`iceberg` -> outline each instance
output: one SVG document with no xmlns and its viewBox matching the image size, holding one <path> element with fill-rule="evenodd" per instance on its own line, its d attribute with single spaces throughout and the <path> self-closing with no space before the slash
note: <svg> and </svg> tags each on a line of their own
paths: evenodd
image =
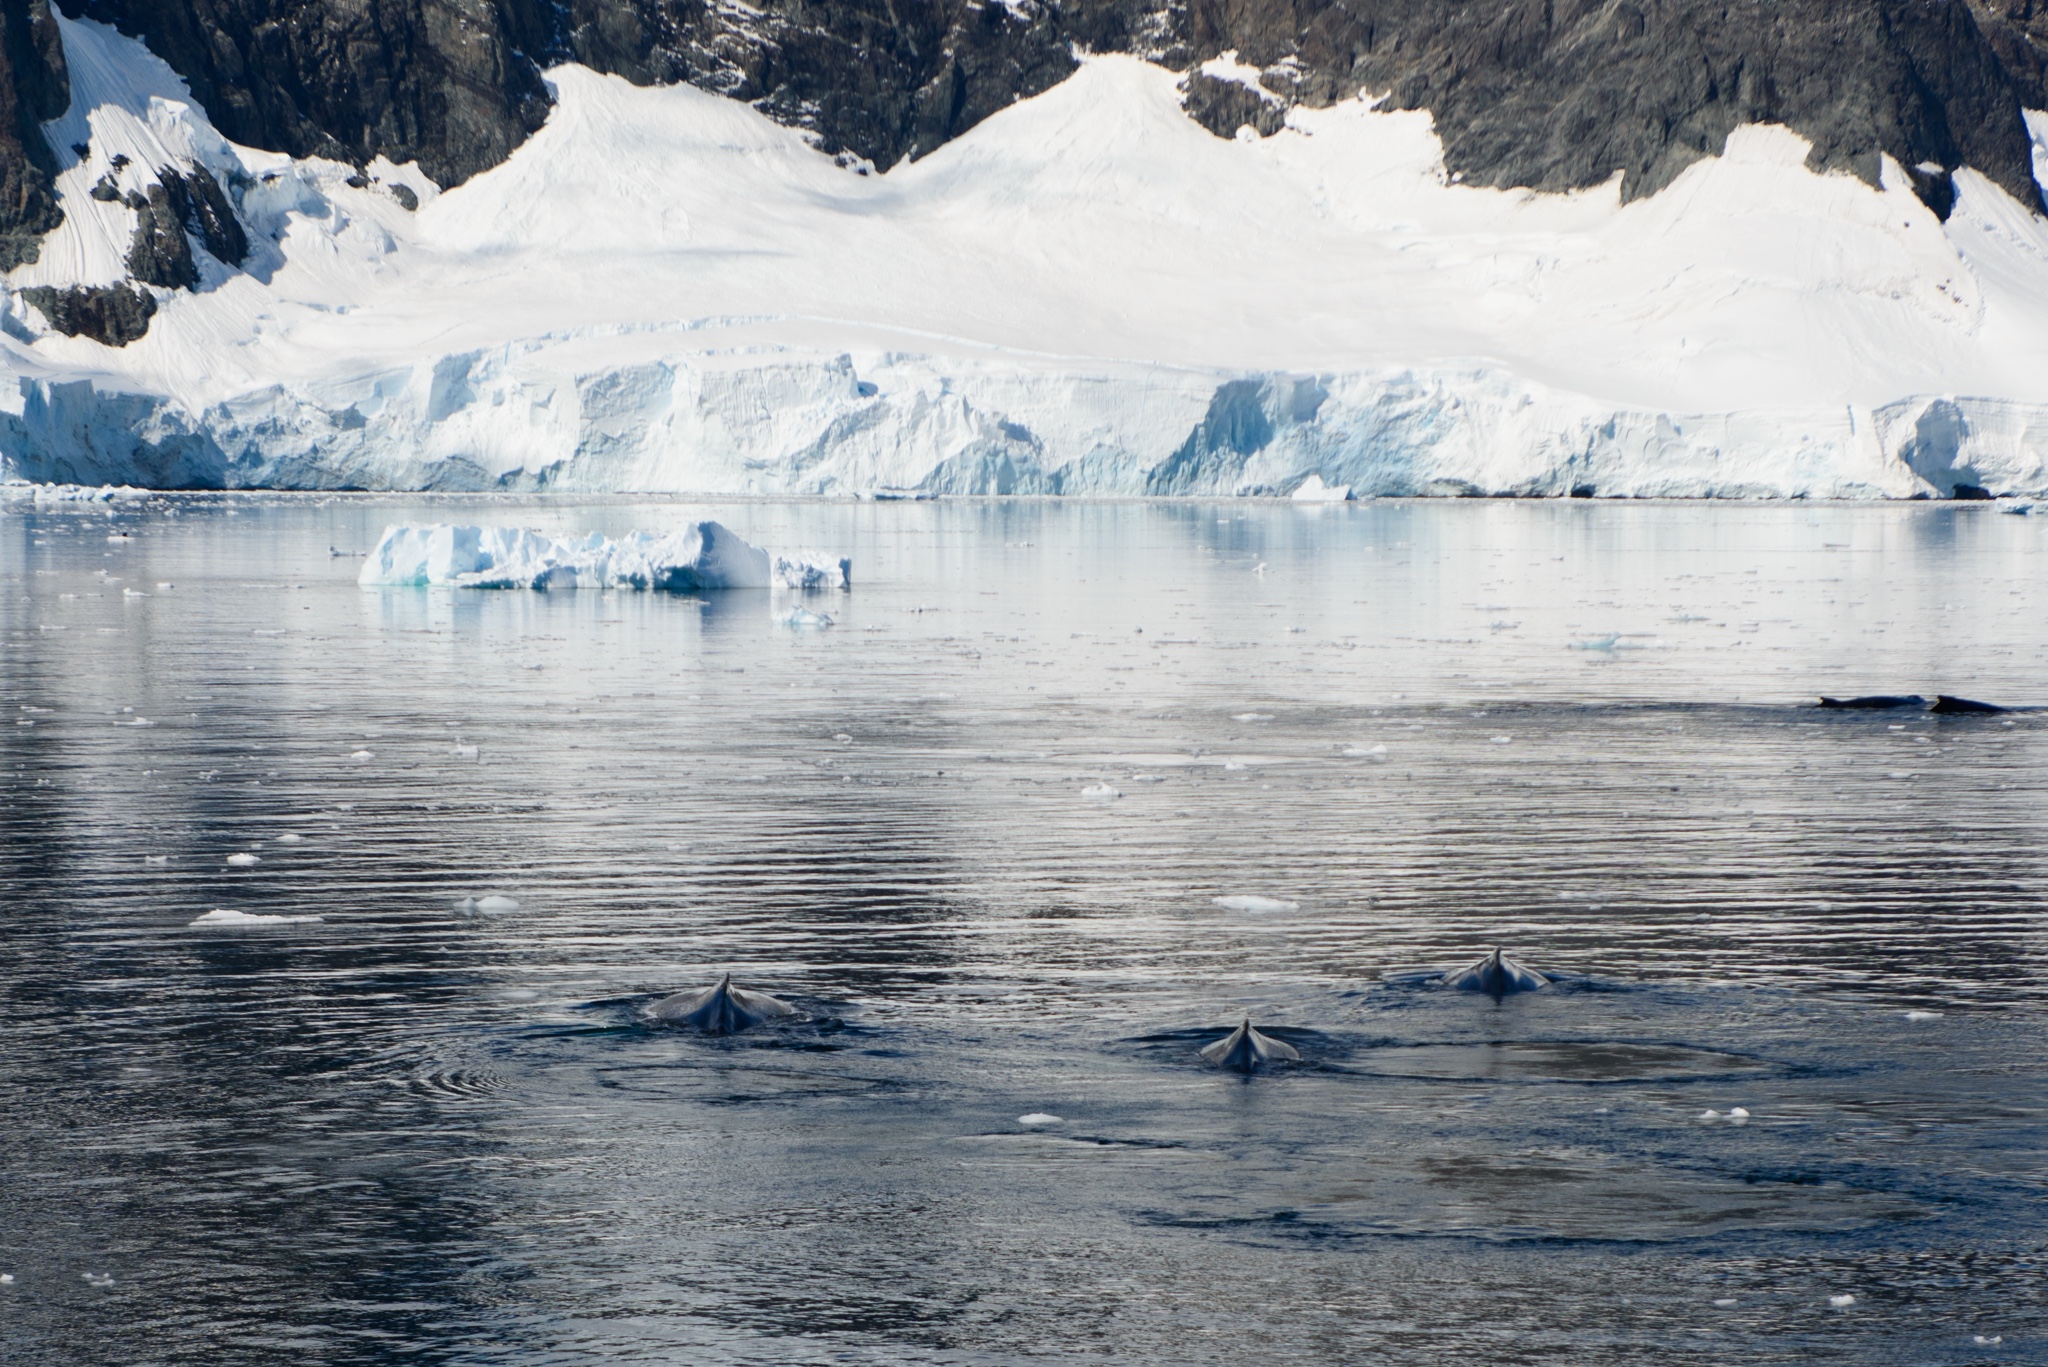
<svg viewBox="0 0 2048 1367">
<path fill-rule="evenodd" d="M 540 590 L 586 588 L 688 592 L 779 587 L 806 590 L 850 587 L 852 562 L 808 553 L 793 557 L 774 556 L 715 521 L 701 521 L 668 533 L 633 532 L 615 540 L 596 532 L 564 538 L 531 529 L 440 524 L 388 526 L 358 576 L 360 585 L 376 587 L 451 587 Z"/>
</svg>

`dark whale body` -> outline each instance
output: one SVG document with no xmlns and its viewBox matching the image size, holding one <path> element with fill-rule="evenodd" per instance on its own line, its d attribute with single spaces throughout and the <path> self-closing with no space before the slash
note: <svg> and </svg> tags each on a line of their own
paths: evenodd
<svg viewBox="0 0 2048 1367">
<path fill-rule="evenodd" d="M 1248 1018 L 1226 1037 L 1201 1049 L 1200 1054 L 1205 1061 L 1238 1072 L 1249 1074 L 1276 1060 L 1299 1061 L 1300 1053 L 1291 1046 L 1253 1029 Z"/>
<path fill-rule="evenodd" d="M 2006 712 L 2006 708 L 1995 705 L 1949 695 L 1938 695 L 1929 710 L 1934 713 L 1947 715 L 1958 714 L 1996 714 Z"/>
<path fill-rule="evenodd" d="M 665 1023 L 687 1026 L 710 1034 L 725 1035 L 739 1032 L 769 1019 L 797 1014 L 795 1009 L 770 995 L 733 988 L 728 973 L 716 986 L 698 991 L 677 993 L 660 1001 L 652 1008 L 655 1018 Z"/>
<path fill-rule="evenodd" d="M 1464 969 L 1446 975 L 1440 980 L 1444 985 L 1458 990 L 1485 993 L 1499 1000 L 1510 994 L 1538 990 L 1550 984 L 1546 977 L 1506 957 L 1501 950 L 1495 949 L 1485 957 Z"/>
<path fill-rule="evenodd" d="M 1887 710 L 1923 707 L 1926 701 L 1923 697 L 1916 695 L 1871 695 L 1844 699 L 1823 696 L 1820 700 L 1820 706 L 1825 709 L 1860 710 Z"/>
</svg>

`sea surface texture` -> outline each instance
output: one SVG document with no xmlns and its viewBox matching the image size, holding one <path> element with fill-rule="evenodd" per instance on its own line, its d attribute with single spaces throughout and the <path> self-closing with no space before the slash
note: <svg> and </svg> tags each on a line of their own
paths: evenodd
<svg viewBox="0 0 2048 1367">
<path fill-rule="evenodd" d="M 94 1364 L 1948 1363 L 2048 1362 L 2047 712 L 1821 711 L 1819 695 L 1951 693 L 2021 707 L 2048 704 L 2048 521 L 1975 505 L 834 503 L 194 496 L 112 507 L 14 506 L 0 518 L 0 1269 L 0 1362 Z M 389 523 L 463 522 L 615 536 L 710 519 L 767 548 L 851 557 L 853 589 L 827 594 L 364 589 L 358 560 Z M 652 1004 L 726 975 L 799 1011 L 723 1039 L 656 1023 Z M 1554 981 L 1498 1003 L 1432 982 L 1499 945 Z M 1206 1067 L 1197 1052 L 1246 1019 L 1302 1056 L 1248 1079 Z"/>
</svg>

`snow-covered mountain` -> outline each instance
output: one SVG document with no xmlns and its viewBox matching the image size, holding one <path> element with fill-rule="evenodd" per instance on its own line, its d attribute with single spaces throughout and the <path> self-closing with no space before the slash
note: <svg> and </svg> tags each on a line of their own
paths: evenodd
<svg viewBox="0 0 2048 1367">
<path fill-rule="evenodd" d="M 1266 75 L 1225 54 L 1187 74 L 1129 55 L 1085 57 L 1073 74 L 890 170 L 819 151 L 816 132 L 691 85 L 639 86 L 568 63 L 549 70 L 546 121 L 492 167 L 444 191 L 418 166 L 303 158 L 229 143 L 170 66 L 112 27 L 58 17 L 71 101 L 42 128 L 62 221 L 8 277 L 0 350 L 0 475 L 41 480 L 191 485 L 846 493 L 912 487 L 944 492 L 1287 493 L 1310 475 L 1366 493 L 1862 496 L 2048 493 L 2048 219 L 1985 171 L 1877 158 L 1875 180 L 1813 168 L 1814 144 L 1782 125 L 1744 124 L 1653 192 L 1627 196 L 1624 176 L 1563 193 L 1473 185 L 1449 168 L 1434 116 L 1358 93 L 1317 106 L 1272 99 Z M 1193 91 L 1241 88 L 1250 126 L 1226 140 L 1189 117 Z M 2029 114 L 2037 177 L 2048 157 L 2048 116 Z"/>
</svg>

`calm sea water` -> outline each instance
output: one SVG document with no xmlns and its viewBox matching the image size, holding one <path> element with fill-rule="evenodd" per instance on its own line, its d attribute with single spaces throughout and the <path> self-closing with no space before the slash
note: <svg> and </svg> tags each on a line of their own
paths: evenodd
<svg viewBox="0 0 2048 1367">
<path fill-rule="evenodd" d="M 2048 711 L 1959 718 L 1815 710 L 1819 693 L 1936 692 L 2048 705 L 2048 523 L 1976 507 L 1396 503 L 1320 509 L 1234 504 L 733 504 L 190 497 L 133 509 L 0 512 L 0 1273 L 0 1360 L 9 1363 L 1944 1363 L 2048 1361 Z M 618 533 L 707 515 L 762 543 L 851 554 L 856 590 L 812 603 L 834 626 L 792 631 L 768 597 L 360 590 L 356 559 L 388 521 L 488 521 Z M 800 1021 L 722 1040 L 651 1026 L 648 1003 L 726 972 L 801 1006 Z M 1555 990 L 1492 1004 L 1423 981 L 1499 943 L 1560 978 Z M 1303 1064 L 1247 1081 L 1204 1069 L 1194 1051 L 1248 1015 L 1298 1045 Z M 319 920 L 192 925 L 210 910 Z M 465 916 L 460 900 L 490 894 L 518 910 Z"/>
</svg>

